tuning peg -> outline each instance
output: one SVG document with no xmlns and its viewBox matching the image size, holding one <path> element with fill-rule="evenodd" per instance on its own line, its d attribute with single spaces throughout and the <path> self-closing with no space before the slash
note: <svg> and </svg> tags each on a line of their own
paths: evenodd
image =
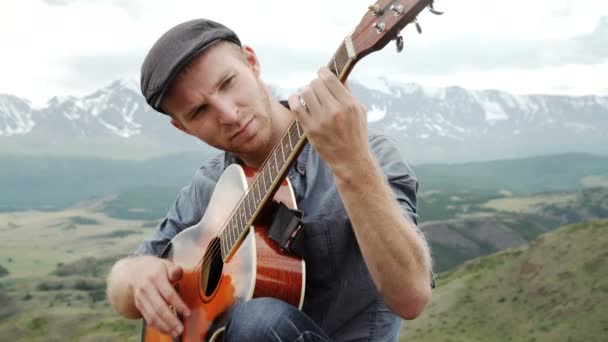
<svg viewBox="0 0 608 342">
<path fill-rule="evenodd" d="M 402 33 L 398 33 L 396 37 L 395 38 L 396 47 L 397 53 L 399 53 L 403 50 L 404 46 L 404 40 L 401 34 Z"/>
<path fill-rule="evenodd" d="M 431 1 L 428 6 L 430 12 L 436 15 L 441 15 L 445 12 L 435 10 L 434 7 L 433 1 Z"/>
<path fill-rule="evenodd" d="M 415 26 L 418 33 L 421 34 L 422 32 L 422 30 L 420 24 L 419 24 L 416 16 L 414 19 Z"/>
<path fill-rule="evenodd" d="M 373 27 L 375 27 L 378 33 L 382 33 L 385 29 L 386 26 L 385 23 L 381 22 L 377 22 L 373 24 Z"/>
<path fill-rule="evenodd" d="M 368 9 L 376 16 L 381 16 L 382 14 L 382 10 L 381 10 L 379 5 L 377 4 L 375 4 L 368 7 Z"/>
<path fill-rule="evenodd" d="M 398 5 L 394 5 L 394 4 L 390 6 L 390 10 L 394 12 L 392 13 L 396 16 L 400 16 L 403 12 L 404 8 L 404 6 L 400 4 Z"/>
</svg>

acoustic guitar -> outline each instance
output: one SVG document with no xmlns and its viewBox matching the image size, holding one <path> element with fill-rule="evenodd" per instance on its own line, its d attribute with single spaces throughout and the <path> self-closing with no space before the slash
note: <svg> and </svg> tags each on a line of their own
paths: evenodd
<svg viewBox="0 0 608 342">
<path fill-rule="evenodd" d="M 165 249 L 162 256 L 183 268 L 183 278 L 174 285 L 180 296 L 190 309 L 191 314 L 188 318 L 179 317 L 185 327 L 180 337 L 175 338 L 145 324 L 142 333 L 142 340 L 146 342 L 167 342 L 178 341 L 191 342 L 220 340 L 225 326 L 227 310 L 236 303 L 259 297 L 275 297 L 301 309 L 304 299 L 306 278 L 305 261 L 280 247 L 268 234 L 272 201 L 281 202 L 290 208 L 296 209 L 295 197 L 286 175 L 306 143 L 306 136 L 298 121 L 294 120 L 259 170 L 233 164 L 226 168 L 218 180 L 208 207 L 199 223 L 184 230 L 174 237 Z M 354 31 L 343 40 L 328 64 L 329 69 L 344 83 L 356 63 L 370 53 L 381 49 L 392 40 L 396 41 L 398 52 L 403 48 L 403 39 L 399 31 L 413 21 L 421 32 L 415 17 L 426 7 L 435 14 L 442 14 L 433 9 L 433 0 L 379 0 L 371 6 Z"/>
</svg>

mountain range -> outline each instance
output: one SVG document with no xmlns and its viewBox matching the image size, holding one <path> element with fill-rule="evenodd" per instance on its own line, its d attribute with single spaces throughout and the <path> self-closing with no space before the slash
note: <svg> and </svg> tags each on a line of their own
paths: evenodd
<svg viewBox="0 0 608 342">
<path fill-rule="evenodd" d="M 608 96 L 596 96 L 516 95 L 495 90 L 470 90 L 459 87 L 431 88 L 413 84 L 395 83 L 384 78 L 372 85 L 351 82 L 350 87 L 357 98 L 367 107 L 371 130 L 383 132 L 396 140 L 410 163 L 424 163 L 459 162 L 522 157 L 552 153 L 577 152 L 608 154 Z M 119 80 L 86 96 L 52 97 L 44 106 L 34 106 L 26 99 L 14 95 L 0 94 L 0 154 L 38 154 L 87 155 L 125 159 L 142 159 L 171 153 L 210 148 L 193 138 L 186 136 L 172 127 L 166 116 L 156 113 L 145 102 L 136 85 L 129 81 Z M 273 93 L 279 96 L 290 91 L 270 86 Z"/>
</svg>

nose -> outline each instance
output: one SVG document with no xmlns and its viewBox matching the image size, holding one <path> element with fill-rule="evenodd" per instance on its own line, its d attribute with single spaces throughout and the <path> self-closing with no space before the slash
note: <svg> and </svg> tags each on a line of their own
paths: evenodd
<svg viewBox="0 0 608 342">
<path fill-rule="evenodd" d="M 216 104 L 218 112 L 218 123 L 228 125 L 236 123 L 238 120 L 239 112 L 238 108 L 234 102 L 229 99 L 225 97 L 218 98 L 218 103 Z"/>
</svg>

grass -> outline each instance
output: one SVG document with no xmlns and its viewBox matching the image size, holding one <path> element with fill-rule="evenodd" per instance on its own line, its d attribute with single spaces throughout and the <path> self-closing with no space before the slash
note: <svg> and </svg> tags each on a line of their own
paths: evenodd
<svg viewBox="0 0 608 342">
<path fill-rule="evenodd" d="M 105 203 L 102 208 L 101 211 L 111 217 L 123 219 L 138 220 L 158 220 L 166 215 L 169 207 L 175 199 L 177 192 L 175 188 L 171 187 L 150 187 L 142 187 L 130 190 L 122 193 L 114 199 Z"/>
<path fill-rule="evenodd" d="M 438 276 L 438 287 L 434 292 L 434 301 L 420 317 L 404 324 L 401 337 L 402 341 L 528 341 L 532 339 L 536 341 L 598 341 L 605 337 L 608 312 L 602 301 L 608 293 L 608 269 L 600 266 L 608 262 L 608 254 L 605 247 L 608 242 L 608 220 L 599 220 L 565 227 L 540 237 L 528 246 L 508 250 L 467 262 L 452 272 Z"/>
</svg>

